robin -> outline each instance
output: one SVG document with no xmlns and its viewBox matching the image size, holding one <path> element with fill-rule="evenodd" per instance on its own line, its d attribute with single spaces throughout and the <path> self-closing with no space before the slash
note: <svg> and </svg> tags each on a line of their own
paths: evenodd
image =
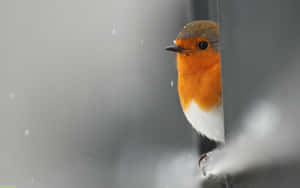
<svg viewBox="0 0 300 188">
<path fill-rule="evenodd" d="M 187 24 L 178 35 L 173 45 L 166 47 L 166 50 L 176 52 L 177 56 L 178 90 L 182 109 L 187 119 L 197 133 L 206 139 L 211 146 L 201 155 L 199 162 L 206 157 L 206 153 L 211 151 L 224 142 L 224 118 L 222 100 L 221 69 L 220 61 L 219 40 L 219 33 L 218 26 L 214 21 L 202 20 L 200 21 L 194 21 Z"/>
</svg>

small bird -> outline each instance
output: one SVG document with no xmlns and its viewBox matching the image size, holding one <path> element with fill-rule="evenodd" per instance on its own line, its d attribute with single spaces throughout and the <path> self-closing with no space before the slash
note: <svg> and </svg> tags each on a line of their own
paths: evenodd
<svg viewBox="0 0 300 188">
<path fill-rule="evenodd" d="M 212 151 L 216 147 L 224 143 L 224 118 L 222 100 L 221 69 L 220 61 L 219 40 L 219 33 L 218 26 L 215 22 L 207 20 L 189 22 L 178 35 L 173 45 L 171 45 L 165 48 L 166 50 L 176 52 L 177 56 L 178 88 L 179 95 L 182 109 L 187 119 L 194 129 L 202 136 L 206 137 L 210 141 L 207 143 L 214 143 L 204 154 L 202 154 L 199 162 L 206 157 L 206 153 Z"/>
</svg>

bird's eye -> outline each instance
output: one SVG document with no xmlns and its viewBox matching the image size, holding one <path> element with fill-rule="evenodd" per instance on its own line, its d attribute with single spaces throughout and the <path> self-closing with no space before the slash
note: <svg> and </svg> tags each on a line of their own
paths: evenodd
<svg viewBox="0 0 300 188">
<path fill-rule="evenodd" d="M 206 41 L 202 41 L 198 43 L 199 48 L 203 50 L 207 48 L 208 46 L 208 42 Z"/>
</svg>

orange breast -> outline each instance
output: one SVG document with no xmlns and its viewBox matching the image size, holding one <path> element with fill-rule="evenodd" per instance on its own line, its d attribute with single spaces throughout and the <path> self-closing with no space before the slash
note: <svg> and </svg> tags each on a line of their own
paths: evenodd
<svg viewBox="0 0 300 188">
<path fill-rule="evenodd" d="M 210 111 L 214 107 L 221 104 L 221 95 L 222 91 L 221 80 L 221 75 L 220 58 L 219 53 L 217 55 L 211 56 L 202 59 L 200 60 L 204 62 L 205 66 L 190 66 L 187 64 L 194 63 L 199 63 L 199 59 L 195 60 L 189 58 L 194 58 L 192 57 L 179 54 L 177 57 L 178 77 L 178 88 L 181 104 L 184 111 L 187 110 L 192 100 L 194 100 L 201 109 L 205 111 Z M 192 67 L 189 71 L 186 66 Z M 208 67 L 206 62 L 210 62 Z"/>
</svg>

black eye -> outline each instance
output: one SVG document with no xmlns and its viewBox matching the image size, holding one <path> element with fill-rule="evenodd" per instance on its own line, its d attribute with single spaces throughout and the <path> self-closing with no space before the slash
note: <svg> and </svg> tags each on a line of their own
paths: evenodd
<svg viewBox="0 0 300 188">
<path fill-rule="evenodd" d="M 202 41 L 198 43 L 199 48 L 203 50 L 207 48 L 208 46 L 208 42 L 204 41 Z"/>
</svg>

